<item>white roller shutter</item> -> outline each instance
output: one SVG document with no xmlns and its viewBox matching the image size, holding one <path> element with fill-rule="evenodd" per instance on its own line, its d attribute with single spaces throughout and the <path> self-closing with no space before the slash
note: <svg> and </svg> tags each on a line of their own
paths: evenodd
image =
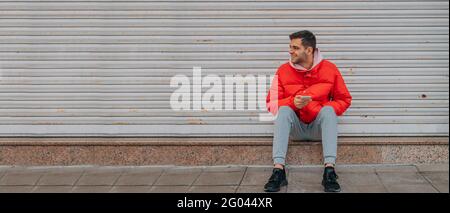
<svg viewBox="0 0 450 213">
<path fill-rule="evenodd" d="M 436 136 L 448 135 L 449 107 L 449 3 L 445 1 L 383 1 L 361 0 L 325 1 L 261 0 L 257 1 L 169 0 L 164 1 L 148 0 L 125 1 L 115 0 L 38 0 L 14 1 L 0 0 L 0 136 L 263 136 L 272 135 L 272 121 L 261 121 L 259 114 L 266 110 L 229 110 L 173 111 L 169 102 L 170 96 L 177 89 L 169 86 L 174 75 L 193 76 L 193 67 L 202 67 L 202 76 L 217 74 L 220 78 L 229 75 L 273 75 L 279 65 L 287 61 L 288 34 L 306 28 L 316 33 L 319 45 L 325 57 L 338 65 L 354 98 L 352 106 L 339 121 L 339 135 L 346 136 Z M 237 102 L 247 101 L 248 97 L 236 99 Z M 265 93 L 258 98 L 265 100 Z"/>
</svg>

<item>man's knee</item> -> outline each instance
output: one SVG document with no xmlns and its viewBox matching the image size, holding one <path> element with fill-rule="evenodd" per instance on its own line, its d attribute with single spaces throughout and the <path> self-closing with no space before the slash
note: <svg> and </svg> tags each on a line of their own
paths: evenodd
<svg viewBox="0 0 450 213">
<path fill-rule="evenodd" d="M 290 118 L 291 116 L 295 115 L 295 113 L 290 107 L 286 106 L 281 106 L 278 111 L 277 118 L 277 120 Z"/>
<path fill-rule="evenodd" d="M 295 113 L 293 109 L 288 106 L 281 106 L 278 111 L 278 115 L 291 115 L 291 114 Z"/>
<path fill-rule="evenodd" d="M 336 114 L 334 108 L 330 106 L 325 106 L 320 110 L 319 115 L 321 117 L 336 117 Z"/>
</svg>

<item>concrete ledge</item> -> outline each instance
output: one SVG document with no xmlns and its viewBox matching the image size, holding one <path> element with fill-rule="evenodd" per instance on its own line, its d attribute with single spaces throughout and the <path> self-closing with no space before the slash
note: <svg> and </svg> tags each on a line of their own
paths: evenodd
<svg viewBox="0 0 450 213">
<path fill-rule="evenodd" d="M 176 137 L 154 138 L 106 137 L 85 137 L 81 138 L 59 137 L 53 137 L 49 138 L 43 137 L 22 137 L 18 138 L 0 137 L 0 146 L 150 146 L 225 146 L 251 146 L 272 145 L 272 137 L 228 137 L 224 138 L 220 137 L 209 138 L 205 137 L 197 138 L 182 138 Z M 449 141 L 449 137 L 340 137 L 338 141 L 339 145 L 448 145 Z M 291 145 L 296 146 L 321 144 L 321 141 L 292 141 Z"/>
<path fill-rule="evenodd" d="M 242 138 L 125 138 L 92 137 L 88 138 L 38 138 L 33 137 L 29 138 L 0 138 L 0 165 L 231 165 L 271 165 L 272 139 L 268 137 Z M 449 149 L 449 142 L 448 137 L 341 137 L 339 141 L 337 162 L 341 164 L 368 164 L 391 163 L 421 164 L 434 163 L 448 163 Z M 291 165 L 313 165 L 322 163 L 322 151 L 321 142 L 301 141 L 292 141 L 289 147 L 287 162 Z"/>
</svg>

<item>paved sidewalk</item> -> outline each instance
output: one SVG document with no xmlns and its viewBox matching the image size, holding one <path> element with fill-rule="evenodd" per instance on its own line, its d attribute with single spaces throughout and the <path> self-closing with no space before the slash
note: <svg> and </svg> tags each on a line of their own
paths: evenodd
<svg viewBox="0 0 450 213">
<path fill-rule="evenodd" d="M 110 167 L 84 166 L 52 167 L 22 167 L 0 166 L 0 193 L 25 192 L 43 193 L 48 192 L 77 192 L 100 193 L 104 192 L 131 193 L 159 192 L 163 193 L 172 192 L 191 192 L 256 193 L 263 192 L 263 186 L 270 175 L 272 168 L 268 166 L 226 166 L 186 167 L 168 166 Z M 434 164 L 432 165 L 342 165 L 337 167 L 337 171 L 342 188 L 342 192 L 373 193 L 399 192 L 426 193 L 449 192 L 449 164 Z M 321 181 L 323 168 L 319 166 L 288 166 L 288 175 L 289 185 L 282 188 L 281 192 L 296 193 L 310 193 L 323 192 Z"/>
</svg>

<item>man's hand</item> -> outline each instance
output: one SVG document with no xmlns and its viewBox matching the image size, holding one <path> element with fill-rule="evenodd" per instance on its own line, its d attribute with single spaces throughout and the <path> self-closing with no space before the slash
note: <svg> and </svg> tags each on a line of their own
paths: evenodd
<svg viewBox="0 0 450 213">
<path fill-rule="evenodd" d="M 296 97 L 295 95 L 294 101 L 294 105 L 299 109 L 301 109 L 307 105 L 312 101 L 311 99 L 305 100 L 301 99 L 301 97 L 302 96 L 298 95 Z"/>
</svg>

